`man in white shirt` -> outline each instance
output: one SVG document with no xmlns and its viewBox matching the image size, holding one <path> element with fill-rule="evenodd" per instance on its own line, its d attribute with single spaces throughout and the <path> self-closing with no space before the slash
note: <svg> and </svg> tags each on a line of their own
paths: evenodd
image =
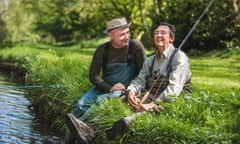
<svg viewBox="0 0 240 144">
<path fill-rule="evenodd" d="M 166 102 L 170 101 L 172 97 L 177 97 L 180 95 L 184 88 L 187 95 L 191 95 L 191 76 L 190 65 L 189 60 L 185 53 L 180 50 L 176 49 L 173 44 L 175 37 L 175 27 L 169 23 L 163 22 L 158 26 L 154 32 L 154 39 L 155 45 L 157 50 L 155 54 L 148 58 L 143 64 L 143 66 L 138 75 L 131 83 L 127 88 L 128 94 L 127 100 L 130 106 L 134 108 L 138 112 L 150 111 L 154 110 L 158 110 L 163 108 L 156 103 L 160 102 Z M 123 118 L 118 121 L 114 123 L 113 127 L 106 131 L 108 139 L 112 140 L 122 136 L 128 130 L 129 122 L 134 116 L 131 116 L 127 118 Z M 147 90 L 147 96 L 145 93 L 144 97 L 141 93 L 144 89 Z M 135 116 L 138 115 L 139 113 L 135 114 Z"/>
<path fill-rule="evenodd" d="M 138 76 L 132 81 L 130 85 L 127 89 L 129 91 L 128 96 L 128 101 L 130 105 L 134 107 L 138 106 L 138 111 L 144 111 L 152 108 L 157 106 L 153 101 L 149 103 L 145 104 L 139 104 L 141 98 L 137 97 L 142 89 L 148 89 L 153 85 L 149 86 L 147 83 L 149 82 L 149 78 L 155 77 L 155 81 L 159 76 L 161 76 L 153 87 L 155 87 L 155 92 L 152 88 L 152 92 L 150 91 L 150 97 L 154 98 L 155 101 L 170 101 L 170 96 L 179 96 L 186 84 L 189 84 L 191 77 L 190 65 L 188 57 L 181 50 L 177 50 L 174 46 L 173 43 L 175 39 L 175 29 L 173 25 L 164 22 L 160 24 L 154 32 L 154 40 L 157 50 L 156 54 L 150 57 L 145 61 L 141 70 Z"/>
</svg>

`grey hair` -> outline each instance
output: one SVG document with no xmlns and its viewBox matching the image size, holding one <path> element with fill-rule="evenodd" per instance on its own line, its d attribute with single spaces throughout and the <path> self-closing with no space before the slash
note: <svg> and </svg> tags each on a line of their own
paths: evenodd
<svg viewBox="0 0 240 144">
<path fill-rule="evenodd" d="M 158 26 L 158 27 L 161 26 L 168 26 L 170 30 L 170 35 L 174 37 L 175 37 L 175 33 L 176 31 L 175 26 L 166 22 L 161 22 Z M 154 34 L 155 32 L 157 28 L 154 30 Z"/>
</svg>

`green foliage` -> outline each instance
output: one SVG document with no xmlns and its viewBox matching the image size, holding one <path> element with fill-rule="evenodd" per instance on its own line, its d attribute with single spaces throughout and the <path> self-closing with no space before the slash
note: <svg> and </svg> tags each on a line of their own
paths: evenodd
<svg viewBox="0 0 240 144">
<path fill-rule="evenodd" d="M 6 44 L 7 43 L 12 43 L 25 41 L 29 41 L 36 42 L 39 38 L 39 36 L 35 33 L 33 33 L 34 26 L 33 23 L 35 19 L 36 18 L 34 13 L 28 11 L 24 11 L 27 9 L 22 5 L 21 0 L 17 1 L 8 0 L 9 4 L 9 8 L 8 9 L 1 17 L 1 19 L 5 22 L 7 31 L 5 39 Z"/>
<path fill-rule="evenodd" d="M 17 1 L 10 1 L 9 9 L 0 17 L 6 25 L 1 25 L 0 31 L 1 31 L 0 39 L 4 39 L 4 42 L 12 43 L 25 41 L 36 42 L 44 42 L 49 44 L 53 44 L 57 42 L 78 43 L 89 39 L 98 38 L 105 36 L 102 32 L 105 28 L 105 22 L 113 18 L 125 16 L 128 21 L 132 23 L 131 30 L 132 38 L 140 38 L 147 49 L 153 49 L 154 47 L 152 33 L 161 21 L 166 21 L 175 25 L 177 30 L 175 45 L 178 46 L 187 34 L 209 2 L 206 0 L 148 0 L 127 0 L 123 1 L 109 0 L 67 0 L 69 1 L 63 0 L 19 0 Z M 239 13 L 239 1 L 233 0 L 215 0 L 209 10 L 204 16 L 183 47 L 183 50 L 187 52 L 192 49 L 197 50 L 204 50 L 206 51 L 216 49 L 227 48 L 229 44 L 235 46 L 239 45 L 240 30 L 239 25 L 240 18 Z"/>
</svg>

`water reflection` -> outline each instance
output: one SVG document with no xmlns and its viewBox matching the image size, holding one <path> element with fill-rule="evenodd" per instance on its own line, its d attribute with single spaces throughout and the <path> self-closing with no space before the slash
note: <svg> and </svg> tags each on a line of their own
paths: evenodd
<svg viewBox="0 0 240 144">
<path fill-rule="evenodd" d="M 13 144 L 44 144 L 61 143 L 61 138 L 54 135 L 54 133 L 49 132 L 48 128 L 44 124 L 40 123 L 36 117 L 28 107 L 31 104 L 26 97 L 25 98 L 26 93 L 24 89 L 16 89 L 16 83 L 8 81 L 6 75 L 0 73 L 0 143 Z"/>
</svg>

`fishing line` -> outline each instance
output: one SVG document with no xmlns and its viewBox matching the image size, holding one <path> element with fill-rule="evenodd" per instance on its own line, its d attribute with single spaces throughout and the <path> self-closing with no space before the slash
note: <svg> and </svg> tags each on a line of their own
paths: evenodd
<svg viewBox="0 0 240 144">
<path fill-rule="evenodd" d="M 12 87 L 22 89 L 26 89 L 41 88 L 64 88 L 68 86 L 60 85 L 54 84 L 52 85 L 29 85 L 15 86 L 9 86 L 7 87 Z"/>
</svg>

